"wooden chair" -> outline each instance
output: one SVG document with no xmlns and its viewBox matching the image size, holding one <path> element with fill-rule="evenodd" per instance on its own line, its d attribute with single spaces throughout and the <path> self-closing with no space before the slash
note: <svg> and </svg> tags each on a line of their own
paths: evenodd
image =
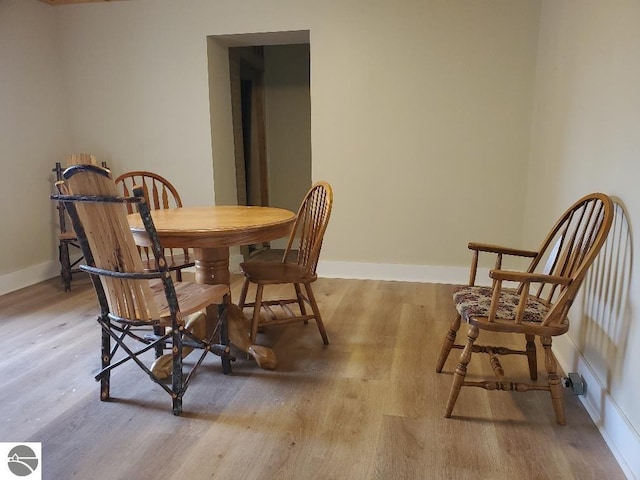
<svg viewBox="0 0 640 480">
<path fill-rule="evenodd" d="M 258 328 L 288 324 L 301 321 L 315 320 L 325 345 L 329 343 L 325 328 L 311 286 L 317 278 L 316 269 L 324 235 L 331 214 L 333 199 L 332 187 L 327 183 L 322 181 L 313 185 L 303 200 L 281 261 L 249 261 L 241 264 L 245 278 L 238 304 L 240 308 L 253 308 L 250 338 L 255 344 Z M 296 296 L 295 298 L 277 300 L 263 300 L 264 286 L 278 284 L 293 284 Z M 250 283 L 256 284 L 255 302 L 245 303 Z M 297 244 L 297 257 L 295 262 L 287 261 L 290 252 Z M 312 313 L 307 313 L 306 304 L 311 307 Z M 291 305 L 297 305 L 296 311 L 292 310 Z M 305 287 L 306 297 L 303 293 L 301 286 Z"/>
<path fill-rule="evenodd" d="M 454 377 L 444 417 L 450 418 L 462 386 L 480 387 L 485 389 L 511 391 L 545 390 L 550 392 L 557 424 L 566 424 L 561 379 L 557 372 L 557 364 L 551 348 L 553 337 L 566 333 L 569 328 L 568 313 L 586 273 L 604 243 L 612 224 L 614 209 L 612 201 L 605 194 L 595 193 L 579 199 L 561 216 L 537 251 L 530 251 L 470 242 L 469 247 L 473 252 L 469 286 L 454 289 L 453 299 L 458 313 L 445 337 L 436 368 L 437 373 L 441 371 L 452 348 L 463 349 Z M 537 380 L 536 336 L 540 338 L 545 355 L 547 385 L 507 382 L 498 356 L 513 354 L 527 356 L 530 380 Z M 494 346 L 482 346 L 475 343 L 481 330 L 503 333 L 523 334 L 526 342 L 524 351 Z M 487 353 L 497 381 L 464 381 L 468 365 L 474 353 Z M 475 286 L 479 252 L 485 252 L 496 256 L 495 269 L 491 270 L 492 287 Z M 502 270 L 503 255 L 530 258 L 531 262 L 526 272 Z M 466 346 L 454 344 L 462 319 L 469 324 Z M 516 282 L 517 289 L 503 288 L 503 282 Z"/>
<path fill-rule="evenodd" d="M 142 188 L 134 188 L 134 197 L 121 198 L 108 170 L 94 165 L 76 165 L 64 171 L 62 181 L 56 184 L 60 195 L 52 197 L 65 203 L 87 264 L 80 267 L 91 275 L 100 306 L 98 321 L 102 329 L 102 366 L 95 378 L 101 382 L 101 400 L 110 398 L 110 376 L 113 369 L 131 360 L 171 396 L 173 413 L 178 416 L 182 411 L 182 398 L 195 372 L 209 351 L 222 357 L 222 369 L 225 374 L 231 371 L 226 324 L 226 306 L 229 296 L 229 287 L 225 285 L 202 285 L 183 282 L 174 283 L 165 260 Z M 126 218 L 125 204 L 135 202 L 153 246 L 152 248 L 159 270 L 154 272 L 145 271 Z M 202 310 L 211 305 L 219 305 L 218 323 L 213 331 L 199 335 L 193 334 L 185 323 L 185 316 Z M 160 357 L 165 347 L 170 348 L 171 386 L 166 385 L 156 371 L 145 364 L 144 353 L 155 351 L 156 358 Z M 190 349 L 203 349 L 190 371 L 183 374 L 183 358 Z M 212 340 L 220 336 L 220 345 Z"/>
<path fill-rule="evenodd" d="M 182 207 L 182 201 L 175 187 L 165 178 L 157 174 L 146 171 L 132 171 L 121 175 L 116 178 L 115 182 L 125 196 L 129 196 L 135 185 L 141 186 L 148 204 L 152 210 Z M 188 249 L 166 248 L 164 254 L 167 261 L 169 270 L 175 272 L 177 281 L 182 281 L 182 270 L 195 265 Z M 149 248 L 139 248 L 145 270 L 150 271 L 156 270 L 155 258 Z M 128 213 L 133 213 L 133 205 L 127 204 Z"/>
<path fill-rule="evenodd" d="M 70 252 L 72 248 L 80 250 L 77 238 L 73 230 L 64 206 L 63 202 L 58 202 L 57 206 L 59 222 L 58 246 L 59 260 L 61 267 L 60 273 L 63 283 L 65 291 L 70 291 L 73 273 L 79 273 L 80 269 L 76 266 L 83 260 L 82 256 L 72 261 Z M 86 153 L 75 153 L 68 156 L 66 160 L 66 167 L 78 164 L 89 164 L 98 165 L 97 159 L 94 155 Z M 56 181 L 61 181 L 64 168 L 60 162 L 56 162 L 55 166 L 52 170 L 56 175 Z M 106 163 L 102 161 L 102 166 L 106 168 Z"/>
</svg>

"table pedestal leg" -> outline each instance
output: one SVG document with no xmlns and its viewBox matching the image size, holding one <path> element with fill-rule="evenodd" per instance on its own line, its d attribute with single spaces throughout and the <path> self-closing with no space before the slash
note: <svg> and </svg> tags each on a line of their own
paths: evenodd
<svg viewBox="0 0 640 480">
<path fill-rule="evenodd" d="M 229 249 L 224 247 L 218 248 L 194 249 L 195 265 L 195 281 L 199 284 L 230 284 L 229 259 Z M 217 306 L 211 305 L 206 308 L 207 325 L 206 330 L 207 337 L 210 337 L 217 322 Z"/>
<path fill-rule="evenodd" d="M 230 281 L 229 262 L 229 248 L 220 248 L 194 249 L 195 265 L 195 282 L 201 284 L 225 284 L 229 285 Z"/>
<path fill-rule="evenodd" d="M 223 247 L 219 248 L 194 248 L 195 266 L 195 277 L 196 283 L 205 284 L 230 284 L 229 257 L 229 248 Z M 277 361 L 274 352 L 266 347 L 252 344 L 250 340 L 250 335 L 241 318 L 243 314 L 241 310 L 232 306 L 229 310 L 227 319 L 229 326 L 229 337 L 231 342 L 241 350 L 253 357 L 261 368 L 270 370 L 276 368 Z M 207 309 L 207 335 L 210 336 L 217 321 L 217 308 L 210 305 Z"/>
</svg>

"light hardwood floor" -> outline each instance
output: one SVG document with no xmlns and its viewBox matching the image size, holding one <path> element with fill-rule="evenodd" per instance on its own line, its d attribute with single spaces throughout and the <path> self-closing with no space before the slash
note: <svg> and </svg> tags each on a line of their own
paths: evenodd
<svg viewBox="0 0 640 480">
<path fill-rule="evenodd" d="M 239 354 L 231 376 L 222 376 L 218 358 L 210 355 L 185 394 L 183 417 L 172 416 L 169 396 L 133 365 L 122 366 L 112 374 L 111 401 L 101 403 L 93 374 L 99 366 L 99 327 L 95 321 L 97 303 L 87 278 L 75 276 L 71 292 L 64 293 L 58 278 L 0 297 L 0 441 L 43 442 L 43 478 L 53 480 L 84 479 L 187 479 L 479 479 L 620 479 L 625 477 L 578 399 L 566 391 L 567 427 L 557 426 L 547 393 L 490 392 L 467 388 L 462 391 L 451 419 L 442 417 L 457 356 L 455 350 L 441 375 L 434 370 L 440 343 L 453 314 L 449 285 L 333 279 L 320 279 L 314 286 L 331 344 L 325 348 L 315 325 L 295 325 L 269 330 L 258 339 L 275 350 L 281 364 L 276 371 L 264 371 Z M 504 360 L 505 368 L 526 378 L 526 360 L 518 358 Z M 468 378 L 491 371 L 478 357 L 471 363 Z M 238 298 L 239 277 L 233 277 L 234 296 Z"/>
</svg>

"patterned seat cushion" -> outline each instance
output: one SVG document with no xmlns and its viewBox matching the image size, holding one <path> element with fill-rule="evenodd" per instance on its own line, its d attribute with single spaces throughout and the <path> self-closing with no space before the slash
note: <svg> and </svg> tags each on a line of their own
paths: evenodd
<svg viewBox="0 0 640 480">
<path fill-rule="evenodd" d="M 488 287 L 468 286 L 454 288 L 453 299 L 458 312 L 465 321 L 469 322 L 472 317 L 487 317 L 490 308 L 491 302 L 492 289 Z M 519 301 L 519 296 L 513 291 L 504 291 L 503 289 L 496 314 L 496 318 L 511 320 L 515 319 L 515 314 Z M 534 298 L 529 297 L 523 318 L 523 322 L 542 322 L 549 309 L 545 304 Z"/>
</svg>

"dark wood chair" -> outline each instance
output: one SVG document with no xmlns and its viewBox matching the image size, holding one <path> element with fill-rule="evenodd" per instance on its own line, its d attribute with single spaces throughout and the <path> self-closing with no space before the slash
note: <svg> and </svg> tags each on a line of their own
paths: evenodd
<svg viewBox="0 0 640 480">
<path fill-rule="evenodd" d="M 112 370 L 131 360 L 171 396 L 173 414 L 180 415 L 182 411 L 182 399 L 193 376 L 209 351 L 222 358 L 222 371 L 227 374 L 231 371 L 226 322 L 226 307 L 229 297 L 229 287 L 225 285 L 204 285 L 182 282 L 174 283 L 165 260 L 142 188 L 134 188 L 134 197 L 120 197 L 108 170 L 94 165 L 76 165 L 64 171 L 63 181 L 55 183 L 60 194 L 53 199 L 64 202 L 70 217 L 86 262 L 81 268 L 91 275 L 100 306 L 98 321 L 102 330 L 102 366 L 95 378 L 101 382 L 101 400 L 110 399 L 110 380 Z M 127 221 L 125 205 L 136 204 L 152 244 L 152 250 L 159 269 L 153 273 L 145 271 Z M 203 335 L 194 334 L 184 320 L 188 315 L 202 310 L 211 305 L 218 305 L 218 324 Z M 145 354 L 155 352 L 155 360 L 160 359 L 165 348 L 170 349 L 171 382 L 168 386 L 155 369 L 147 366 Z M 183 358 L 191 349 L 201 349 L 201 354 L 187 372 L 183 372 Z M 220 338 L 220 343 L 215 343 L 214 338 Z"/>
<path fill-rule="evenodd" d="M 333 194 L 331 186 L 326 182 L 321 181 L 314 184 L 308 192 L 302 202 L 281 261 L 263 261 L 257 260 L 245 262 L 241 264 L 245 278 L 238 304 L 240 308 L 252 308 L 250 338 L 255 344 L 258 328 L 287 324 L 303 321 L 315 320 L 325 345 L 329 343 L 327 335 L 311 285 L 317 278 L 316 270 L 324 236 L 332 210 Z M 295 290 L 295 298 L 268 300 L 263 299 L 265 285 L 292 284 Z M 249 287 L 252 283 L 256 285 L 256 293 L 254 302 L 245 303 Z M 290 251 L 297 250 L 295 261 L 290 261 Z M 311 308 L 311 312 L 307 312 L 307 305 Z"/>
<path fill-rule="evenodd" d="M 557 221 L 538 250 L 524 250 L 470 242 L 469 247 L 473 252 L 469 285 L 454 289 L 453 299 L 458 313 L 445 337 L 436 367 L 437 373 L 441 372 L 452 348 L 463 349 L 454 376 L 445 416 L 450 417 L 462 387 L 472 386 L 492 390 L 516 391 L 545 390 L 550 392 L 557 424 L 566 424 L 563 399 L 563 389 L 552 349 L 552 337 L 566 333 L 569 328 L 568 313 L 585 276 L 606 239 L 614 218 L 614 206 L 609 197 L 598 192 L 579 199 Z M 535 337 L 539 337 L 545 354 L 546 384 L 532 384 L 507 381 L 498 356 L 511 354 L 527 356 L 530 379 L 537 380 L 537 363 Z M 525 350 L 516 350 L 500 346 L 477 345 L 476 341 L 482 329 L 502 334 L 520 334 L 525 336 Z M 474 353 L 487 353 L 497 380 L 465 381 L 468 365 Z M 493 287 L 475 286 L 479 256 L 481 252 L 496 256 L 495 268 L 489 272 Z M 511 271 L 501 269 L 504 255 L 532 259 L 526 271 Z M 461 319 L 469 324 L 466 345 L 455 344 L 456 335 L 461 325 Z M 516 288 L 503 288 L 503 282 L 515 282 Z"/>
<path fill-rule="evenodd" d="M 147 171 L 131 171 L 123 174 L 116 178 L 115 182 L 125 196 L 130 195 L 136 185 L 141 186 L 148 203 L 152 210 L 182 207 L 182 202 L 179 194 L 175 187 L 165 178 L 157 174 Z M 164 253 L 169 270 L 175 272 L 177 281 L 182 281 L 182 270 L 195 265 L 193 258 L 188 249 L 167 248 Z M 145 270 L 151 271 L 156 270 L 155 258 L 148 248 L 139 248 Z M 129 213 L 133 213 L 133 205 L 129 204 L 127 208 Z"/>
<path fill-rule="evenodd" d="M 71 283 L 74 273 L 81 272 L 78 266 L 83 259 L 81 255 L 72 260 L 71 252 L 80 253 L 80 247 L 78 241 L 67 214 L 63 203 L 59 202 L 56 207 L 58 211 L 59 232 L 58 235 L 58 248 L 59 260 L 61 268 L 60 273 L 65 291 L 71 290 Z M 94 155 L 86 153 L 75 153 L 67 156 L 65 168 L 60 162 L 56 162 L 55 166 L 52 170 L 56 176 L 56 181 L 61 181 L 63 170 L 70 166 L 78 164 L 89 164 L 98 165 L 97 159 Z M 102 162 L 102 167 L 107 168 L 106 162 Z"/>
</svg>

